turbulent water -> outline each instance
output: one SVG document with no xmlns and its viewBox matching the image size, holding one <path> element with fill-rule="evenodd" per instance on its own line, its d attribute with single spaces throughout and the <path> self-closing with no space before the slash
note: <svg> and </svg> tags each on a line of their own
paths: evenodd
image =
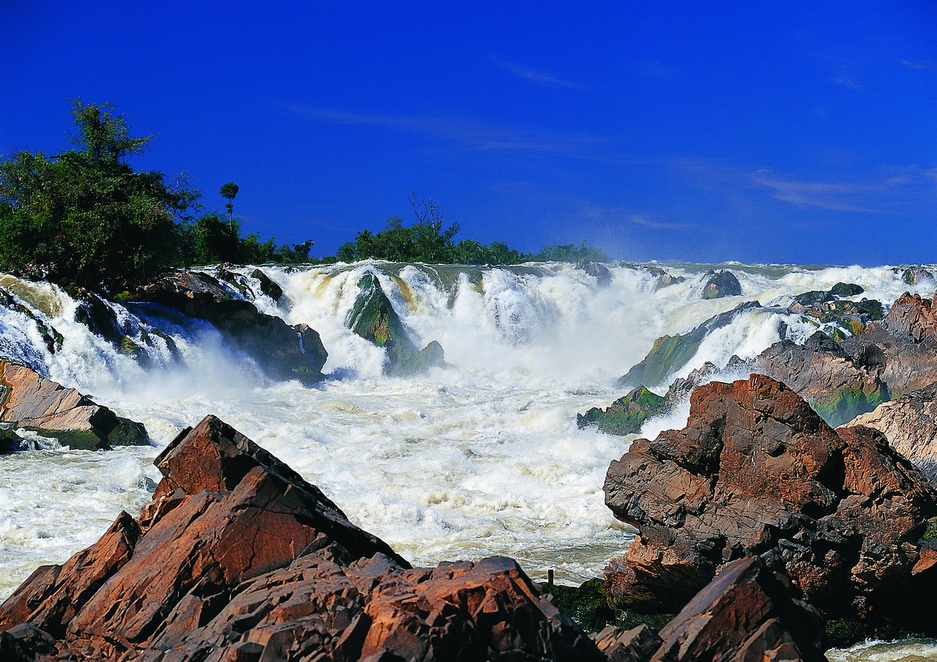
<svg viewBox="0 0 937 662">
<path fill-rule="evenodd" d="M 11 308 L 0 308 L 0 357 L 23 362 L 146 426 L 155 446 L 103 452 L 70 451 L 40 441 L 36 450 L 0 457 L 0 599 L 7 596 L 38 564 L 63 561 L 98 538 L 122 509 L 134 514 L 148 501 L 158 475 L 151 461 L 179 430 L 212 412 L 290 464 L 333 499 L 355 523 L 379 536 L 416 565 L 502 554 L 514 556 L 535 579 L 555 568 L 558 581 L 571 584 L 600 574 L 607 560 L 627 547 L 633 531 L 615 521 L 603 504 L 602 482 L 609 463 L 627 450 L 630 439 L 577 429 L 576 414 L 594 406 L 604 407 L 623 394 L 615 383 L 665 334 L 684 333 L 710 317 L 751 299 L 784 307 L 793 295 L 845 282 L 861 284 L 864 296 L 889 303 L 907 289 L 931 296 L 935 282 L 908 288 L 895 268 L 721 265 L 740 279 L 743 295 L 702 301 L 707 265 L 664 265 L 668 273 L 686 280 L 664 287 L 648 265 L 612 265 L 608 287 L 573 265 L 536 264 L 513 268 L 463 268 L 363 263 L 312 268 L 262 268 L 285 292 L 279 303 L 261 295 L 255 302 L 262 311 L 317 329 L 329 353 L 326 381 L 314 388 L 266 381 L 248 358 L 226 346 L 217 332 L 205 324 L 151 317 L 146 305 L 114 306 L 131 335 L 156 325 L 173 343 L 152 335 L 145 363 L 125 355 L 75 320 L 76 302 L 55 286 L 0 276 L 0 285 L 63 337 L 61 349 L 51 354 L 34 319 Z M 447 366 L 407 379 L 382 376 L 383 351 L 349 332 L 344 323 L 357 295 L 357 281 L 366 270 L 374 271 L 403 321 L 421 346 L 435 339 L 444 347 Z M 815 329 L 797 316 L 755 309 L 710 335 L 690 362 L 667 378 L 683 375 L 708 360 L 723 367 L 732 355 L 749 358 L 779 339 L 779 328 L 794 340 L 804 340 Z M 644 435 L 685 424 L 685 408 L 666 419 L 648 422 Z"/>
</svg>

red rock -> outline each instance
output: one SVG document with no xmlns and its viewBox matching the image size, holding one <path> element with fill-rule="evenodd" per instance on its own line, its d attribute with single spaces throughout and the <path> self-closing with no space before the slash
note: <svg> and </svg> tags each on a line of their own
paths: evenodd
<svg viewBox="0 0 937 662">
<path fill-rule="evenodd" d="M 5 422 L 57 438 L 61 444 L 80 449 L 95 449 L 106 448 L 112 445 L 144 445 L 148 443 L 148 437 L 143 425 L 118 417 L 108 408 L 95 403 L 75 389 L 65 387 L 40 375 L 26 366 L 0 360 L 0 385 L 6 393 L 0 393 L 0 421 Z"/>
<path fill-rule="evenodd" d="M 793 600 L 783 580 L 772 573 L 757 558 L 747 557 L 723 566 L 712 582 L 702 589 L 660 633 L 662 643 L 651 659 L 655 661 L 691 661 L 713 658 L 712 651 L 718 651 L 721 659 L 756 660 L 825 660 L 821 652 L 823 629 L 819 615 Z"/>
<path fill-rule="evenodd" d="M 937 494 L 915 468 L 889 448 L 882 435 L 868 428 L 831 429 L 798 395 L 780 383 L 760 374 L 732 384 L 712 383 L 694 390 L 687 428 L 664 432 L 654 441 L 636 440 L 621 460 L 611 463 L 605 483 L 606 502 L 617 518 L 639 527 L 640 536 L 621 559 L 613 560 L 606 572 L 608 595 L 636 609 L 661 610 L 679 609 L 690 596 L 704 586 L 722 564 L 746 556 L 762 556 L 772 568 L 784 570 L 809 601 L 830 616 L 865 614 L 896 606 L 894 596 L 904 590 L 909 598 L 896 607 L 905 613 L 914 610 L 916 592 L 924 583 L 910 580 L 925 519 L 937 514 Z"/>
<path fill-rule="evenodd" d="M 124 513 L 99 542 L 60 566 L 47 566 L 34 573 L 0 609 L 0 646 L 30 659 L 54 646 L 55 655 L 73 660 L 150 660 L 154 661 L 294 659 L 376 660 L 381 659 L 471 660 L 487 658 L 584 661 L 605 659 L 585 633 L 546 599 L 513 560 L 498 558 L 413 569 L 379 539 L 352 525 L 336 505 L 282 462 L 216 418 L 209 417 L 175 439 L 155 461 L 163 476 L 152 501 L 136 521 Z"/>
</svg>

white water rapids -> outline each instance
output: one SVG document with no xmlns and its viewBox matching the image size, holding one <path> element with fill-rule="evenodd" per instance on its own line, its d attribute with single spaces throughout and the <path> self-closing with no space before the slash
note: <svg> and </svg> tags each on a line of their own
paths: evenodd
<svg viewBox="0 0 937 662">
<path fill-rule="evenodd" d="M 910 288 L 894 268 L 721 265 L 740 279 L 743 296 L 701 300 L 706 265 L 664 265 L 668 273 L 686 280 L 666 287 L 643 265 L 610 266 L 612 280 L 606 288 L 574 265 L 542 264 L 513 268 L 463 268 L 364 263 L 295 269 L 262 267 L 285 291 L 279 303 L 262 296 L 255 301 L 261 310 L 317 329 L 329 354 L 325 381 L 315 388 L 265 381 L 247 358 L 224 345 L 218 333 L 205 324 L 161 325 L 183 358 L 174 362 L 165 342 L 157 341 L 146 369 L 74 320 L 77 303 L 55 286 L 0 277 L 0 284 L 63 336 L 62 349 L 50 354 L 34 321 L 16 310 L 0 307 L 0 358 L 23 361 L 66 386 L 75 387 L 122 415 L 145 424 L 155 446 L 90 452 L 51 448 L 0 456 L 0 600 L 6 597 L 41 563 L 60 563 L 98 538 L 122 509 L 136 516 L 160 478 L 151 461 L 179 430 L 212 412 L 289 464 L 337 503 L 356 524 L 382 538 L 416 566 L 500 554 L 514 556 L 534 579 L 555 568 L 558 582 L 570 584 L 600 575 L 608 559 L 624 552 L 633 534 L 604 507 L 602 485 L 608 464 L 626 451 L 631 439 L 576 428 L 576 414 L 596 405 L 604 408 L 624 393 L 615 382 L 645 355 L 659 335 L 685 333 L 708 318 L 749 300 L 786 305 L 790 296 L 847 282 L 862 285 L 865 296 L 888 304 L 908 289 L 932 296 L 934 281 Z M 444 347 L 447 366 L 408 379 L 382 376 L 383 351 L 349 332 L 344 323 L 357 294 L 357 280 L 366 269 L 373 270 L 420 347 L 435 339 Z M 749 358 L 779 339 L 778 321 L 788 323 L 788 336 L 804 340 L 814 329 L 798 317 L 755 310 L 709 336 L 679 376 L 709 360 L 721 366 L 734 354 Z M 666 419 L 648 422 L 644 435 L 685 424 L 686 409 Z M 145 307 L 115 308 L 131 329 L 145 316 Z"/>
</svg>

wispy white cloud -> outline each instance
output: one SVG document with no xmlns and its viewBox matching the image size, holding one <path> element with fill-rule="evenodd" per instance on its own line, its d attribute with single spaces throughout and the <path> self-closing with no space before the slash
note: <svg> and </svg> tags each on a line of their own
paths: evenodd
<svg viewBox="0 0 937 662">
<path fill-rule="evenodd" d="M 906 59 L 902 59 L 901 62 L 905 67 L 917 70 L 927 70 L 937 68 L 937 61 L 928 59 L 926 60 L 910 61 Z"/>
<path fill-rule="evenodd" d="M 583 217 L 592 220 L 596 220 L 608 223 L 621 224 L 621 223 L 643 227 L 654 230 L 673 231 L 688 231 L 701 229 L 697 225 L 666 220 L 655 214 L 640 213 L 620 207 L 608 207 L 591 204 L 583 204 L 580 212 Z"/>
<path fill-rule="evenodd" d="M 880 174 L 878 178 L 864 181 L 837 181 L 799 180 L 775 175 L 768 169 L 761 170 L 753 174 L 752 180 L 755 184 L 769 189 L 775 199 L 801 207 L 811 207 L 833 211 L 867 214 L 890 215 L 898 213 L 903 200 L 922 186 L 926 189 L 932 188 L 934 181 L 929 172 L 914 168 L 890 168 Z"/>
<path fill-rule="evenodd" d="M 847 74 L 843 74 L 833 78 L 830 80 L 835 84 L 857 92 L 863 93 L 867 90 L 852 76 Z"/>
<path fill-rule="evenodd" d="M 492 58 L 493 63 L 521 78 L 542 86 L 557 88 L 563 88 L 577 90 L 584 90 L 588 89 L 586 86 L 576 82 L 561 78 L 547 72 L 524 65 L 513 62 L 501 60 L 497 58 Z"/>
<path fill-rule="evenodd" d="M 362 113 L 340 109 L 290 104 L 282 104 L 285 109 L 298 117 L 330 124 L 372 126 L 422 134 L 462 143 L 472 149 L 483 151 L 498 151 L 534 152 L 575 158 L 596 159 L 602 158 L 592 149 L 605 141 L 601 137 L 581 132 L 563 132 L 533 131 L 525 129 L 484 123 L 466 119 L 436 116 L 416 116 Z"/>
</svg>

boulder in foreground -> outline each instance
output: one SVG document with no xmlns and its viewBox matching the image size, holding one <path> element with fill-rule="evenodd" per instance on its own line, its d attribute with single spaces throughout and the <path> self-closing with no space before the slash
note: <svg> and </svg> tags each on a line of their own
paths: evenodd
<svg viewBox="0 0 937 662">
<path fill-rule="evenodd" d="M 760 556 L 771 569 L 786 573 L 808 601 L 829 618 L 891 619 L 932 632 L 936 627 L 923 621 L 935 584 L 934 570 L 920 562 L 925 521 L 937 514 L 937 493 L 917 469 L 889 447 L 883 436 L 870 428 L 852 427 L 834 431 L 798 395 L 779 382 L 760 374 L 731 384 L 712 382 L 693 391 L 689 419 L 685 429 L 664 431 L 655 440 L 637 439 L 622 459 L 611 463 L 605 483 L 606 502 L 616 517 L 637 527 L 641 533 L 623 557 L 612 561 L 606 571 L 608 595 L 633 610 L 677 610 L 711 580 L 721 565 L 745 556 Z"/>
<path fill-rule="evenodd" d="M 175 662 L 202 660 L 397 660 L 601 660 L 605 658 L 583 631 L 547 601 L 512 559 L 493 558 L 475 562 L 444 563 L 435 568 L 412 568 L 381 540 L 351 524 L 338 507 L 286 465 L 215 417 L 207 417 L 196 428 L 182 432 L 155 461 L 163 476 L 151 502 L 136 520 L 123 512 L 101 539 L 60 566 L 41 566 L 0 608 L 0 651 L 14 651 L 22 660 L 45 655 L 75 660 L 137 660 Z"/>
</svg>

